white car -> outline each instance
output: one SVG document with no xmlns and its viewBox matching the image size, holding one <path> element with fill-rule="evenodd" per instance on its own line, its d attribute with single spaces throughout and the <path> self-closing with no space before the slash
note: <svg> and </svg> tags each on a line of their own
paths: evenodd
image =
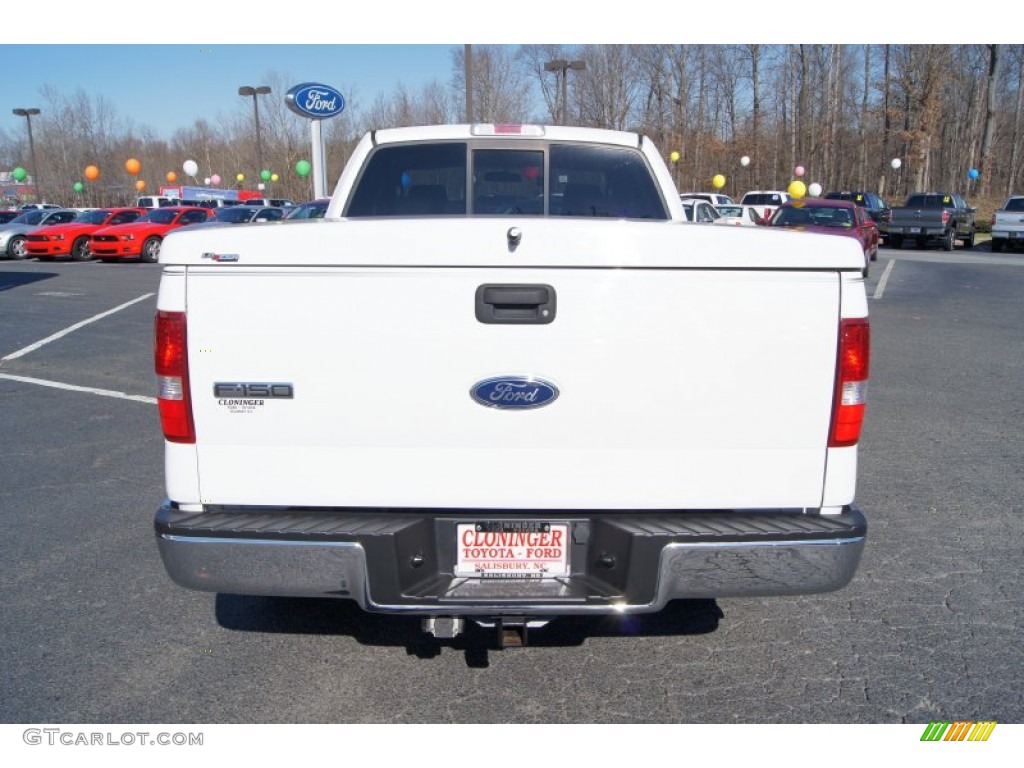
<svg viewBox="0 0 1024 768">
<path fill-rule="evenodd" d="M 715 207 L 721 217 L 714 222 L 718 224 L 733 226 L 759 226 L 763 225 L 763 220 L 760 211 L 757 207 L 749 205 L 733 204 L 727 205 L 719 205 Z"/>
<path fill-rule="evenodd" d="M 734 202 L 730 196 L 724 194 L 716 193 L 686 192 L 688 193 L 680 193 L 680 199 L 684 201 L 695 199 L 704 200 L 716 206 L 720 205 L 733 204 Z"/>
<path fill-rule="evenodd" d="M 740 201 L 741 204 L 755 206 L 759 211 L 762 218 L 767 221 L 778 207 L 793 198 L 787 191 L 771 190 L 758 190 L 747 192 Z"/>
<path fill-rule="evenodd" d="M 700 223 L 715 223 L 721 217 L 714 205 L 709 202 L 699 199 L 684 199 L 681 202 L 688 221 Z"/>
</svg>

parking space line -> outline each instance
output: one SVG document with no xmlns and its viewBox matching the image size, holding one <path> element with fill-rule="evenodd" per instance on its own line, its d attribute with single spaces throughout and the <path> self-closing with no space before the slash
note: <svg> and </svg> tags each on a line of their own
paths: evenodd
<svg viewBox="0 0 1024 768">
<path fill-rule="evenodd" d="M 147 299 L 155 295 L 155 293 L 148 293 L 131 301 L 72 325 L 48 337 L 10 354 L 0 359 L 0 363 L 16 359 L 36 350 L 47 344 L 60 338 L 78 329 Z"/>
<path fill-rule="evenodd" d="M 66 390 L 86 393 L 151 404 L 157 404 L 157 398 L 138 395 L 130 395 L 126 393 L 96 388 L 80 386 L 36 378 L 0 373 L 0 379 L 9 380 Z"/>
<path fill-rule="evenodd" d="M 890 259 L 880 279 L 872 296 L 873 299 L 878 300 L 882 298 L 887 283 L 895 264 L 895 259 Z"/>
</svg>

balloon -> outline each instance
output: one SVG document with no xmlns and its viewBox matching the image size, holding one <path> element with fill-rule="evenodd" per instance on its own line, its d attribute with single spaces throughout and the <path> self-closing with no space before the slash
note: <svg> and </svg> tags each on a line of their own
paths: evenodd
<svg viewBox="0 0 1024 768">
<path fill-rule="evenodd" d="M 11 176 L 14 180 L 19 182 L 24 181 L 27 176 L 27 171 L 22 167 L 17 167 L 13 169 Z"/>
<path fill-rule="evenodd" d="M 813 197 L 819 197 L 822 192 L 822 188 L 821 184 L 815 182 L 809 185 L 808 189 L 808 193 Z"/>
<path fill-rule="evenodd" d="M 672 151 L 670 154 L 670 161 L 673 163 L 677 163 L 680 158 L 680 153 L 677 151 Z"/>
<path fill-rule="evenodd" d="M 804 197 L 807 191 L 806 185 L 802 181 L 794 180 L 790 184 L 787 190 L 788 192 L 793 198 L 800 199 Z"/>
<path fill-rule="evenodd" d="M 712 182 L 713 186 L 717 189 L 720 189 L 725 186 L 726 182 L 725 176 L 721 174 L 717 174 L 713 177 Z"/>
<path fill-rule="evenodd" d="M 236 176 L 236 181 L 240 183 L 244 181 L 245 175 L 239 172 Z"/>
<path fill-rule="evenodd" d="M 215 174 L 211 176 L 211 183 L 216 186 L 220 184 L 222 179 L 221 178 L 218 174 Z"/>
<path fill-rule="evenodd" d="M 205 177 L 204 182 L 205 185 L 209 186 L 211 183 L 211 178 L 209 177 Z"/>
<path fill-rule="evenodd" d="M 183 164 L 183 170 L 186 175 L 190 176 L 195 177 L 198 171 L 198 164 L 193 160 L 186 160 Z"/>
<path fill-rule="evenodd" d="M 169 171 L 166 175 L 167 182 L 172 184 L 176 181 L 177 177 L 176 173 L 173 171 Z"/>
<path fill-rule="evenodd" d="M 131 175 L 137 175 L 141 169 L 141 162 L 134 158 L 131 158 L 126 161 L 125 166 L 126 171 Z"/>
<path fill-rule="evenodd" d="M 794 174 L 798 177 L 803 177 L 805 173 L 805 169 L 802 165 L 797 165 L 794 170 Z"/>
<path fill-rule="evenodd" d="M 743 156 L 740 160 L 741 166 L 746 167 L 750 165 L 751 160 L 749 156 Z"/>
<path fill-rule="evenodd" d="M 100 170 L 94 165 L 87 166 L 84 171 L 84 174 L 87 180 L 94 181 L 99 178 L 100 174 Z"/>
<path fill-rule="evenodd" d="M 305 160 L 301 160 L 296 163 L 295 168 L 296 174 L 303 178 L 307 177 L 311 171 L 311 166 L 309 162 Z"/>
<path fill-rule="evenodd" d="M 271 174 L 271 182 L 275 182 L 279 181 L 280 176 L 276 173 Z"/>
<path fill-rule="evenodd" d="M 79 181 L 73 184 L 73 189 L 75 193 L 81 193 L 84 189 L 83 183 Z"/>
<path fill-rule="evenodd" d="M 901 166 L 901 160 L 898 158 L 894 158 L 891 162 L 891 167 L 894 169 L 899 169 Z"/>
<path fill-rule="evenodd" d="M 135 188 L 140 192 L 144 190 L 146 186 L 146 182 L 140 179 L 135 182 Z"/>
<path fill-rule="evenodd" d="M 976 169 L 972 168 L 968 171 L 968 175 L 971 180 L 975 180 L 979 178 L 980 172 Z"/>
<path fill-rule="evenodd" d="M 267 169 L 263 169 L 260 173 L 260 177 L 264 182 L 269 181 L 271 176 L 271 172 Z"/>
</svg>

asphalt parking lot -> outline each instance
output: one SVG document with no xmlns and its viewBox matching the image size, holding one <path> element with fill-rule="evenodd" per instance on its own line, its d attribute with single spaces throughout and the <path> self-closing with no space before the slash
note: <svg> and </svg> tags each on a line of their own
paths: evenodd
<svg viewBox="0 0 1024 768">
<path fill-rule="evenodd" d="M 874 342 L 867 426 L 861 445 L 858 502 L 869 519 L 868 544 L 858 574 L 845 590 L 823 596 L 678 602 L 656 617 L 559 620 L 532 634 L 530 648 L 494 650 L 481 632 L 438 644 L 423 642 L 416 620 L 366 615 L 346 603 L 216 595 L 185 591 L 168 580 L 156 551 L 151 517 L 163 497 L 162 441 L 153 396 L 151 334 L 160 266 L 144 264 L 0 262 L 0 512 L 5 618 L 0 627 L 0 722 L 209 723 L 577 723 L 926 723 L 931 720 L 1024 721 L 1021 543 L 1024 539 L 1024 404 L 1019 395 L 1024 375 L 1024 255 L 991 253 L 982 245 L 970 251 L 882 251 L 867 280 Z"/>
</svg>

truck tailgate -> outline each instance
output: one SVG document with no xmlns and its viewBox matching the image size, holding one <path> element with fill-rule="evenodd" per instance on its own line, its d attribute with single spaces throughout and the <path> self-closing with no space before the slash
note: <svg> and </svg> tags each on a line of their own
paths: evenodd
<svg viewBox="0 0 1024 768">
<path fill-rule="evenodd" d="M 188 352 L 201 500 L 207 504 L 296 506 L 530 509 L 677 509 L 820 506 L 822 498 L 835 366 L 841 283 L 839 271 L 735 270 L 672 268 L 377 266 L 238 266 L 188 266 Z M 550 286 L 557 299 L 553 322 L 541 324 L 482 323 L 475 316 L 475 295 L 484 284 Z M 535 377 L 554 385 L 559 397 L 543 407 L 513 411 L 484 406 L 470 395 L 476 384 L 494 377 Z M 277 384 L 276 397 L 263 396 L 267 384 Z"/>
</svg>

